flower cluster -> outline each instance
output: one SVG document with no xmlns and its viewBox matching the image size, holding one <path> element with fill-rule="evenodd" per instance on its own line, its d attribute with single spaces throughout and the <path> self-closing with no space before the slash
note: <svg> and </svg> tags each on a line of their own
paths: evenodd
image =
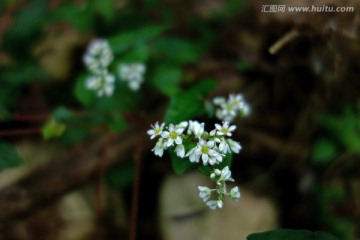
<svg viewBox="0 0 360 240">
<path fill-rule="evenodd" d="M 165 126 L 165 122 L 161 124 L 157 123 L 151 129 L 146 132 L 151 136 L 151 140 L 158 136 L 159 138 L 153 150 L 155 155 L 162 157 L 165 149 L 166 150 L 170 147 L 175 147 L 175 151 L 178 157 L 185 158 L 183 157 L 188 157 L 190 162 L 195 163 L 201 162 L 204 165 L 213 165 L 221 163 L 226 154 L 231 152 L 238 153 L 242 149 L 239 143 L 229 138 L 236 127 L 234 126 L 229 126 L 229 122 L 223 122 L 223 125 L 215 124 L 215 128 L 209 134 L 204 128 L 204 123 L 200 123 L 196 121 L 184 121 L 177 125 L 171 124 L 169 126 Z M 186 151 L 183 141 L 186 138 L 197 144 Z"/>
<path fill-rule="evenodd" d="M 98 96 L 100 97 L 104 95 L 108 96 L 112 96 L 115 86 L 115 79 L 114 75 L 110 74 L 107 69 L 113 59 L 113 54 L 109 45 L 107 41 L 103 39 L 96 39 L 91 41 L 84 56 L 83 60 L 88 69 L 92 74 L 86 81 L 85 86 L 89 89 L 95 91 Z"/>
<path fill-rule="evenodd" d="M 246 116 L 250 114 L 250 110 L 251 110 L 249 105 L 244 99 L 242 94 L 230 94 L 227 100 L 223 97 L 217 97 L 213 99 L 213 104 L 219 106 L 219 107 L 216 111 L 216 115 L 218 119 L 231 122 L 232 121 L 239 115 Z"/>
<path fill-rule="evenodd" d="M 237 186 L 232 188 L 228 193 L 226 183 L 228 181 L 234 182 L 234 180 L 231 176 L 231 170 L 230 172 L 228 165 L 221 170 L 217 169 L 214 169 L 210 176 L 211 179 L 215 182 L 216 182 L 216 188 L 212 189 L 209 188 L 205 186 L 198 186 L 199 194 L 199 195 L 209 208 L 214 210 L 217 208 L 222 208 L 223 204 L 223 200 L 224 196 L 229 196 L 232 200 L 236 201 L 240 198 L 240 194 L 239 189 Z M 217 197 L 214 201 L 214 199 L 209 200 L 211 197 L 212 193 L 217 193 Z"/>
<path fill-rule="evenodd" d="M 99 97 L 104 96 L 111 96 L 115 89 L 115 76 L 108 72 L 108 68 L 114 58 L 113 53 L 108 42 L 104 39 L 96 39 L 91 41 L 83 58 L 84 63 L 92 75 L 88 77 L 85 83 L 86 88 L 95 91 Z M 121 80 L 128 82 L 129 88 L 132 90 L 137 91 L 140 87 L 144 80 L 144 76 L 146 68 L 144 64 L 135 62 L 127 64 L 121 63 L 118 68 L 118 75 Z"/>
<path fill-rule="evenodd" d="M 137 91 L 140 87 L 144 80 L 144 76 L 146 69 L 145 65 L 142 63 L 133 62 L 135 63 L 123 64 L 125 63 L 120 64 L 118 70 L 119 76 L 121 80 L 127 82 L 130 89 L 134 90 L 132 91 Z"/>
<path fill-rule="evenodd" d="M 216 167 L 216 165 L 222 163 L 225 156 L 230 153 L 239 153 L 241 149 L 241 145 L 237 142 L 231 139 L 233 131 L 237 128 L 233 125 L 231 125 L 226 121 L 221 124 L 215 124 L 215 128 L 209 132 L 205 131 L 205 124 L 197 121 L 190 121 L 192 120 L 182 122 L 176 125 L 170 123 L 167 127 L 164 123 L 159 124 L 157 121 L 147 133 L 151 139 L 158 138 L 154 148 L 152 150 L 156 156 L 163 156 L 165 150 L 169 149 L 174 151 L 179 158 L 188 158 L 191 163 L 198 163 L 205 166 L 208 165 Z M 234 199 L 238 199 L 240 195 L 237 187 L 228 192 L 227 193 L 225 181 L 233 181 L 229 167 L 226 167 L 222 170 L 215 169 L 211 175 L 211 179 L 216 180 L 217 189 L 210 189 L 199 185 L 200 196 L 211 209 L 222 208 L 222 198 L 227 195 Z M 216 200 L 207 201 L 214 190 L 218 193 L 218 199 Z"/>
</svg>

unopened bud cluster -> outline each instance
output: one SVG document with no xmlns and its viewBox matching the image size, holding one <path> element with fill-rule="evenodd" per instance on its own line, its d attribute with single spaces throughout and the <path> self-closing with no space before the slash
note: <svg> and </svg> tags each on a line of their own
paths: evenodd
<svg viewBox="0 0 360 240">
<path fill-rule="evenodd" d="M 216 110 L 216 115 L 218 119 L 231 122 L 232 121 L 238 116 L 246 116 L 250 114 L 250 110 L 251 110 L 249 105 L 245 100 L 242 94 L 230 94 L 228 98 L 227 99 L 223 97 L 217 97 L 213 99 L 214 106 L 215 105 L 219 107 Z"/>
<path fill-rule="evenodd" d="M 158 138 L 154 148 L 152 150 L 154 154 L 161 157 L 167 149 L 175 152 L 178 157 L 183 158 L 187 158 L 192 163 L 199 163 L 205 166 L 209 165 L 214 167 L 218 164 L 222 163 L 226 155 L 232 153 L 239 153 L 241 149 L 241 145 L 237 142 L 231 139 L 232 133 L 237 127 L 225 121 L 221 124 L 215 124 L 215 128 L 209 132 L 205 131 L 205 124 L 197 121 L 185 121 L 175 125 L 170 123 L 167 127 L 164 123 L 157 123 L 149 130 L 147 132 L 151 139 Z M 226 190 L 226 181 L 233 181 L 228 167 L 225 167 L 222 171 L 215 169 L 213 174 L 211 176 L 212 179 L 216 179 L 216 189 L 209 189 L 205 187 L 199 187 L 200 195 L 206 203 L 211 209 L 215 209 L 216 207 L 222 207 L 222 202 L 223 196 L 231 194 L 236 198 L 237 194 L 233 189 L 229 194 Z M 207 202 L 210 197 L 210 193 L 214 191 L 218 192 L 218 199 L 216 203 L 212 200 Z M 209 196 L 204 198 L 205 190 L 208 192 Z M 187 144 L 183 144 L 186 140 Z"/>
<path fill-rule="evenodd" d="M 104 39 L 95 39 L 91 41 L 83 58 L 83 60 L 87 68 L 91 73 L 92 75 L 88 77 L 85 83 L 86 88 L 94 91 L 99 97 L 104 96 L 111 96 L 115 89 L 115 76 L 108 71 L 108 67 L 112 62 L 114 58 L 112 50 L 108 42 Z M 123 63 L 119 65 L 119 78 L 124 81 L 128 83 L 130 89 L 137 91 L 142 83 L 144 79 L 143 75 L 145 74 L 145 65 L 141 63 L 137 63 L 123 64 Z"/>
<path fill-rule="evenodd" d="M 240 198 L 240 194 L 239 189 L 237 186 L 232 188 L 229 192 L 228 192 L 226 184 L 227 181 L 234 182 L 234 180 L 231 176 L 231 170 L 230 172 L 228 165 L 221 170 L 217 169 L 214 169 L 210 176 L 210 177 L 216 184 L 216 188 L 212 189 L 206 186 L 198 186 L 199 194 L 200 198 L 202 198 L 202 199 L 210 209 L 222 208 L 223 204 L 223 200 L 224 196 L 229 196 L 232 200 L 236 201 Z M 211 199 L 211 196 L 213 193 L 217 195 L 215 199 Z"/>
</svg>

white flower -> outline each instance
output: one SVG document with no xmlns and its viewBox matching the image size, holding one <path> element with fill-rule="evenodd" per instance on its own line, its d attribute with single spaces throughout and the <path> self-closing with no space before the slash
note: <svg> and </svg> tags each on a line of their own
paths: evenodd
<svg viewBox="0 0 360 240">
<path fill-rule="evenodd" d="M 96 74 L 99 74 L 109 66 L 113 59 L 113 54 L 111 49 L 108 43 L 105 39 L 96 39 L 91 41 L 83 58 L 83 60 L 85 64 L 89 70 Z"/>
<path fill-rule="evenodd" d="M 240 109 L 242 104 L 244 101 L 243 95 L 241 94 L 230 94 L 228 101 L 229 104 L 233 106 L 233 108 L 238 110 Z"/>
<path fill-rule="evenodd" d="M 111 74 L 110 74 L 105 71 L 104 71 L 99 75 L 95 75 L 91 76 L 86 80 L 85 84 L 86 88 L 91 89 L 89 90 L 94 90 L 99 97 L 104 96 L 102 95 L 110 96 L 113 94 L 115 86 L 115 77 Z"/>
<path fill-rule="evenodd" d="M 119 71 L 118 69 L 119 76 L 122 81 L 128 82 L 129 88 L 135 91 L 137 91 L 140 87 L 144 80 L 144 76 L 146 69 L 145 65 L 142 63 L 133 62 L 135 63 L 124 64 L 124 63 L 119 65 Z"/>
<path fill-rule="evenodd" d="M 231 150 L 235 153 L 239 153 L 241 149 L 241 145 L 237 142 L 230 139 L 228 139 L 226 140 Z"/>
<path fill-rule="evenodd" d="M 223 204 L 222 200 L 218 199 L 220 200 L 213 200 L 206 202 L 206 204 L 210 209 L 215 210 L 217 208 L 222 208 Z"/>
<path fill-rule="evenodd" d="M 204 123 L 200 123 L 197 121 L 189 121 L 189 123 L 188 134 L 194 133 L 193 134 L 198 138 L 200 138 L 204 132 Z"/>
<path fill-rule="evenodd" d="M 229 197 L 230 196 L 232 200 L 237 201 L 239 200 L 240 196 L 239 188 L 237 186 L 233 188 L 232 188 L 229 193 Z"/>
<path fill-rule="evenodd" d="M 226 140 L 225 138 L 221 138 L 220 140 L 219 149 L 223 154 L 226 154 L 231 152 L 229 145 Z"/>
<path fill-rule="evenodd" d="M 220 107 L 216 110 L 216 114 L 217 118 L 222 120 L 232 122 L 236 116 L 237 117 L 240 112 L 242 116 L 246 116 L 249 115 L 250 111 L 250 107 L 244 99 L 243 95 L 239 94 L 230 94 L 228 99 L 226 100 L 227 99 L 221 97 L 217 97 L 213 99 L 213 103 Z"/>
<path fill-rule="evenodd" d="M 202 161 L 204 165 L 207 165 L 208 163 L 211 165 L 213 165 L 222 161 L 223 156 L 217 151 L 213 148 L 215 147 L 215 142 L 213 141 L 206 141 L 202 139 L 200 139 L 197 147 L 196 151 L 195 151 L 198 156 L 201 156 Z"/>
<path fill-rule="evenodd" d="M 183 128 L 184 129 L 188 126 L 188 122 L 187 121 L 183 121 L 176 125 L 178 128 Z"/>
<path fill-rule="evenodd" d="M 152 150 L 153 152 L 154 150 L 154 154 L 160 157 L 162 157 L 165 149 L 166 149 L 166 146 L 164 142 L 163 138 L 160 138 L 157 142 L 155 146 Z"/>
<path fill-rule="evenodd" d="M 204 202 L 205 202 L 210 198 L 212 190 L 209 188 L 205 186 L 198 186 L 199 193 L 200 199 L 201 197 Z"/>
<path fill-rule="evenodd" d="M 228 181 L 234 181 L 234 180 L 231 176 L 231 172 L 228 166 L 225 167 L 221 170 L 220 177 L 218 180 L 218 182 L 223 181 L 223 182 Z"/>
<path fill-rule="evenodd" d="M 225 104 L 226 100 L 224 97 L 216 97 L 213 99 L 213 103 L 216 105 L 220 105 Z"/>
<path fill-rule="evenodd" d="M 190 162 L 194 163 L 194 162 L 198 163 L 200 159 L 200 154 L 198 154 L 196 150 L 199 148 L 197 146 L 193 148 L 184 156 L 189 157 Z"/>
<path fill-rule="evenodd" d="M 185 148 L 183 144 L 179 144 L 175 149 L 175 151 L 178 157 L 179 157 L 183 158 L 185 155 Z"/>
<path fill-rule="evenodd" d="M 169 131 L 163 131 L 161 134 L 162 137 L 166 139 L 167 139 L 167 147 L 171 146 L 175 143 L 174 142 L 177 144 L 182 144 L 182 138 L 181 134 L 182 134 L 184 130 L 183 128 L 179 128 L 175 126 L 172 124 L 170 124 L 168 130 Z"/>
<path fill-rule="evenodd" d="M 236 126 L 235 125 L 229 126 L 229 122 L 228 121 L 224 121 L 222 126 L 219 124 L 215 124 L 216 130 L 217 128 L 217 134 L 220 135 L 228 136 L 232 136 L 232 132 L 236 129 Z"/>
<path fill-rule="evenodd" d="M 152 139 L 161 134 L 164 127 L 165 123 L 162 123 L 160 126 L 158 122 L 157 121 L 153 127 L 152 125 L 152 129 L 148 130 L 147 133 L 147 134 L 151 136 L 150 138 Z"/>
</svg>

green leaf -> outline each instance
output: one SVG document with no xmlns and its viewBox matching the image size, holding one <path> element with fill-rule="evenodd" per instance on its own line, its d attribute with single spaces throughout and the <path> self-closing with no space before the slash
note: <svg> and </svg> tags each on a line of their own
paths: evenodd
<svg viewBox="0 0 360 240">
<path fill-rule="evenodd" d="M 171 123 L 176 124 L 182 121 L 189 120 L 202 115 L 206 113 L 204 102 L 204 98 L 207 93 L 211 90 L 215 88 L 217 82 L 210 80 L 205 80 L 200 82 L 188 90 L 180 92 L 171 98 L 170 104 L 165 114 L 164 120 L 167 124 Z"/>
<path fill-rule="evenodd" d="M 69 23 L 78 30 L 83 33 L 85 33 L 89 31 L 93 25 L 92 13 L 89 12 L 87 8 L 84 8 L 75 4 L 62 4 L 57 10 L 54 14 L 54 17 L 53 17 L 55 21 L 65 21 Z"/>
<path fill-rule="evenodd" d="M 128 52 L 122 56 L 122 62 L 145 62 L 148 60 L 149 56 L 149 47 L 145 44 L 138 44 Z"/>
<path fill-rule="evenodd" d="M 0 142 L 0 170 L 7 168 L 11 168 L 16 167 L 22 164 L 23 162 L 22 158 L 12 146 L 6 143 L 2 142 Z"/>
<path fill-rule="evenodd" d="M 88 4 L 89 4 L 90 9 L 90 13 L 93 15 L 99 15 L 104 18 L 105 18 L 105 20 L 109 22 L 113 20 L 114 19 L 116 15 L 116 11 L 115 0 L 90 0 Z"/>
<path fill-rule="evenodd" d="M 182 76 L 182 70 L 178 67 L 173 66 L 169 66 L 164 64 L 165 65 L 159 65 L 156 69 L 151 79 L 153 84 L 159 89 L 159 91 L 163 93 L 168 96 L 172 96 L 179 92 L 179 84 L 181 80 Z"/>
<path fill-rule="evenodd" d="M 196 44 L 186 40 L 175 38 L 163 38 L 165 39 L 160 39 L 156 42 L 155 47 L 155 54 L 161 58 L 166 59 L 166 61 L 170 61 L 177 64 L 183 64 L 196 62 L 200 57 L 202 53 L 201 47 Z"/>
<path fill-rule="evenodd" d="M 188 158 L 182 158 L 178 157 L 174 151 L 173 147 L 172 149 L 169 149 L 169 153 L 171 158 L 172 167 L 175 173 L 179 175 L 182 174 L 188 170 L 194 168 L 194 164 L 190 162 Z"/>
<path fill-rule="evenodd" d="M 117 114 L 113 116 L 112 117 L 112 118 L 108 124 L 108 127 L 111 132 L 115 132 L 118 133 L 124 130 L 128 127 L 128 125 L 124 118 Z"/>
<path fill-rule="evenodd" d="M 42 129 L 42 135 L 45 140 L 58 137 L 62 135 L 66 128 L 66 125 L 58 122 L 53 118 L 46 122 Z"/>
<path fill-rule="evenodd" d="M 123 33 L 117 36 L 110 38 L 108 41 L 114 53 L 117 54 L 121 53 L 133 46 L 134 46 L 145 43 L 153 39 L 159 35 L 167 29 L 169 27 L 160 25 L 161 26 L 154 25 L 150 25 L 134 31 Z"/>
<path fill-rule="evenodd" d="M 74 94 L 78 101 L 82 103 L 84 106 L 88 106 L 92 104 L 95 100 L 95 93 L 86 88 L 85 83 L 86 80 L 89 75 L 83 74 L 76 80 L 74 91 Z"/>
<path fill-rule="evenodd" d="M 338 138 L 343 145 L 347 148 L 357 153 L 360 153 L 360 135 L 358 132 L 358 117 L 356 113 L 347 105 L 342 111 L 341 115 L 333 115 L 325 114 L 319 115 L 318 120 L 320 126 L 324 127 Z"/>
<path fill-rule="evenodd" d="M 35 0 L 26 7 L 25 7 L 18 13 L 14 23 L 8 32 L 5 34 L 6 40 L 10 41 L 19 42 L 14 40 L 20 39 L 25 40 L 29 38 L 41 30 L 41 27 L 46 16 L 47 16 L 46 7 L 46 1 L 42 0 Z"/>
<path fill-rule="evenodd" d="M 312 162 L 315 164 L 319 164 L 321 165 L 330 163 L 336 155 L 337 154 L 337 150 L 335 144 L 331 141 L 325 138 L 324 138 L 317 140 L 314 145 L 312 153 Z"/>
<path fill-rule="evenodd" d="M 247 236 L 247 240 L 340 240 L 340 239 L 328 233 L 322 232 L 316 231 L 318 232 L 313 232 L 305 230 L 296 230 L 284 229 L 281 229 L 277 230 L 273 230 L 260 233 L 254 233 Z"/>
</svg>

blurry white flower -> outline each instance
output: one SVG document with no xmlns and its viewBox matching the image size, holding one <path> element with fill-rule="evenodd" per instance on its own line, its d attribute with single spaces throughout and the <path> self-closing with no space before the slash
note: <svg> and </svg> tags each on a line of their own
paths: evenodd
<svg viewBox="0 0 360 240">
<path fill-rule="evenodd" d="M 210 209 L 215 210 L 217 208 L 222 208 L 223 204 L 222 200 L 218 199 L 220 200 L 213 200 L 206 202 L 206 204 Z"/>
<path fill-rule="evenodd" d="M 160 157 L 162 157 L 165 149 L 166 149 L 166 144 L 165 146 L 164 139 L 162 138 L 160 138 L 157 142 L 155 146 L 152 150 L 153 152 L 154 150 L 154 154 Z"/>
<path fill-rule="evenodd" d="M 175 151 L 178 157 L 179 157 L 183 158 L 185 155 L 185 148 L 183 144 L 179 144 L 175 149 Z"/>
<path fill-rule="evenodd" d="M 226 140 L 231 150 L 235 153 L 239 153 L 241 149 L 241 145 L 237 142 L 230 139 L 228 139 Z"/>
<path fill-rule="evenodd" d="M 105 96 L 110 96 L 113 94 L 115 86 L 115 78 L 113 75 L 106 72 L 101 73 L 103 74 L 97 75 L 93 75 L 86 79 L 85 86 L 90 90 L 94 90 L 98 97 Z"/>
<path fill-rule="evenodd" d="M 204 132 L 204 123 L 200 123 L 197 121 L 189 121 L 189 123 L 188 134 L 194 133 L 193 134 L 198 138 L 200 138 Z"/>
<path fill-rule="evenodd" d="M 136 63 L 131 63 L 127 64 L 123 63 L 119 65 L 118 73 L 121 80 L 127 82 L 130 89 L 134 90 L 132 91 L 137 91 L 140 87 L 144 80 L 144 75 L 146 70 L 146 66 L 142 63 L 140 63 L 134 62 Z"/>
<path fill-rule="evenodd" d="M 199 148 L 197 146 L 193 148 L 186 154 L 186 157 L 189 157 L 190 162 L 195 163 L 195 162 L 198 163 L 200 159 L 200 155 L 202 154 L 198 154 L 196 150 Z"/>
<path fill-rule="evenodd" d="M 232 200 L 236 201 L 239 200 L 240 196 L 239 188 L 237 186 L 233 188 L 232 188 L 229 193 L 229 197 L 230 196 Z"/>
<path fill-rule="evenodd" d="M 231 122 L 232 121 L 239 115 L 246 116 L 250 114 L 250 107 L 246 101 L 245 102 L 244 98 L 242 94 L 230 94 L 228 99 L 226 100 L 225 98 L 221 97 L 215 97 L 213 100 L 214 105 L 220 106 L 219 107 L 216 111 L 216 115 L 218 119 Z"/>
<path fill-rule="evenodd" d="M 210 198 L 211 194 L 211 193 L 213 190 L 205 186 L 198 186 L 199 193 L 200 199 L 201 197 L 204 202 L 205 202 Z"/>
<path fill-rule="evenodd" d="M 111 49 L 108 43 L 105 39 L 93 39 L 89 44 L 85 54 L 83 58 L 83 60 L 88 69 L 92 72 L 96 74 L 100 74 L 102 71 L 106 70 L 108 66 L 109 66 L 113 59 L 113 54 Z"/>
</svg>

